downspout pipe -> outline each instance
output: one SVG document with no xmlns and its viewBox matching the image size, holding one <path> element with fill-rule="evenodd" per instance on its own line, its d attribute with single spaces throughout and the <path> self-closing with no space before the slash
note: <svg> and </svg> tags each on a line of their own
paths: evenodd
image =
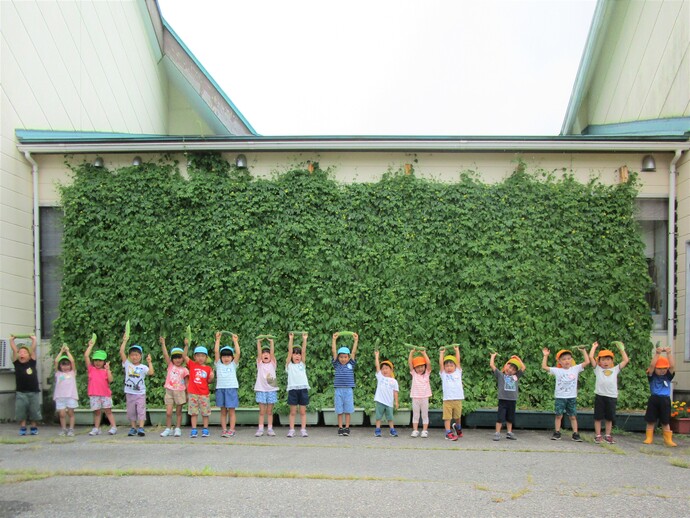
<svg viewBox="0 0 690 518">
<path fill-rule="evenodd" d="M 675 240 L 675 232 L 676 212 L 675 208 L 676 192 L 676 183 L 677 175 L 676 164 L 684 151 L 677 149 L 671 162 L 669 168 L 669 187 L 668 210 L 668 256 L 667 263 L 668 271 L 667 275 L 668 279 L 667 308 L 667 346 L 671 348 L 671 354 L 675 354 L 674 339 L 675 324 L 674 320 L 675 314 Z M 673 387 L 671 384 L 671 398 L 673 398 Z"/>
<path fill-rule="evenodd" d="M 42 356 L 42 345 L 41 347 L 42 333 L 41 292 L 40 244 L 39 198 L 38 179 L 38 165 L 31 155 L 30 151 L 24 150 L 24 157 L 32 165 L 33 213 L 33 243 L 34 257 L 33 261 L 34 265 L 34 301 L 35 323 L 35 334 L 37 341 L 37 372 L 39 380 L 42 380 L 41 374 Z M 39 383 L 39 389 L 42 384 Z"/>
</svg>

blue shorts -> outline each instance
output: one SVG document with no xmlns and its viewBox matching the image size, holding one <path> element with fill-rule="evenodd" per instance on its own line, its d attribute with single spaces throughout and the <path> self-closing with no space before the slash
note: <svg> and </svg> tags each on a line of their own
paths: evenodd
<svg viewBox="0 0 690 518">
<path fill-rule="evenodd" d="M 577 416 L 576 403 L 576 398 L 555 398 L 555 414 L 558 415 Z"/>
<path fill-rule="evenodd" d="M 353 388 L 336 387 L 335 390 L 334 405 L 336 414 L 344 414 L 342 413 L 350 414 L 354 413 L 354 409 Z"/>
<path fill-rule="evenodd" d="M 278 397 L 278 391 L 263 392 L 265 391 L 256 391 L 256 402 L 260 404 L 273 404 L 277 403 Z"/>
<path fill-rule="evenodd" d="M 229 408 L 236 408 L 239 406 L 238 389 L 236 388 L 220 388 L 216 390 L 216 406 L 220 407 Z"/>
<path fill-rule="evenodd" d="M 287 399 L 288 405 L 293 406 L 299 405 L 302 406 L 307 406 L 309 403 L 309 398 L 308 389 L 293 389 L 288 391 L 288 397 Z"/>
</svg>

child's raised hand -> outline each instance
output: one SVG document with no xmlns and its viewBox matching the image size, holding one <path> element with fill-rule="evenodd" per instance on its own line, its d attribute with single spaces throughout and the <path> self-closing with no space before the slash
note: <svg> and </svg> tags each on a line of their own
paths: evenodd
<svg viewBox="0 0 690 518">
<path fill-rule="evenodd" d="M 377 357 L 378 359 L 379 355 L 379 351 L 377 350 L 375 350 L 375 357 Z"/>
<path fill-rule="evenodd" d="M 219 331 L 218 330 L 215 334 L 215 337 L 216 341 L 220 340 L 221 336 L 221 332 Z"/>
<path fill-rule="evenodd" d="M 147 362 L 150 363 L 152 362 L 152 358 L 150 354 L 148 354 L 147 357 Z"/>
<path fill-rule="evenodd" d="M 549 356 L 550 352 L 548 348 L 547 349 L 546 347 L 542 349 L 542 352 L 544 356 Z"/>
<path fill-rule="evenodd" d="M 356 333 L 353 333 L 353 338 L 354 340 L 358 340 L 359 338 L 359 337 L 358 333 L 354 332 Z"/>
<path fill-rule="evenodd" d="M 497 357 L 497 352 L 492 352 L 491 354 L 491 358 L 492 360 L 495 359 L 496 355 Z"/>
<path fill-rule="evenodd" d="M 110 362 L 108 361 L 109 362 L 105 362 L 104 367 L 107 370 L 111 369 L 110 368 Z"/>
<path fill-rule="evenodd" d="M 160 336 L 159 339 L 159 343 L 163 346 L 165 346 L 165 338 L 162 336 Z"/>
<path fill-rule="evenodd" d="M 274 344 L 274 340 L 270 338 L 268 340 L 270 346 L 273 346 Z"/>
<path fill-rule="evenodd" d="M 592 345 L 592 349 L 594 349 L 598 348 L 598 345 L 599 347 L 598 341 L 595 341 Z"/>
<path fill-rule="evenodd" d="M 292 340 L 294 339 L 294 333 L 290 332 L 289 335 L 289 339 Z"/>
<path fill-rule="evenodd" d="M 234 344 L 237 344 L 238 342 L 238 335 L 236 334 L 232 334 L 232 339 Z"/>
<path fill-rule="evenodd" d="M 333 339 L 337 339 L 339 337 L 339 333 L 337 332 L 336 332 L 332 335 L 333 337 Z"/>
<path fill-rule="evenodd" d="M 308 337 L 308 333 L 304 332 L 306 333 L 302 333 L 302 338 L 305 339 Z"/>
<path fill-rule="evenodd" d="M 93 347 L 94 343 L 93 344 L 93 340 L 89 340 L 87 344 L 87 345 L 89 348 Z"/>
<path fill-rule="evenodd" d="M 187 346 L 189 345 L 189 340 L 185 337 L 183 341 L 184 345 Z"/>
</svg>

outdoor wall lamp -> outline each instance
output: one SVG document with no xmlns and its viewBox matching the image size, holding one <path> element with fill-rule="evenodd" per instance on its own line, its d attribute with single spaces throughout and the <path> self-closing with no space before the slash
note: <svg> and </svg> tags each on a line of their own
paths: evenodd
<svg viewBox="0 0 690 518">
<path fill-rule="evenodd" d="M 99 167 L 99 168 L 104 166 L 104 161 L 101 157 L 97 157 L 94 161 L 93 164 L 95 167 Z"/>
<path fill-rule="evenodd" d="M 245 155 L 243 154 L 239 154 L 236 158 L 235 163 L 236 167 L 242 169 L 247 168 L 247 160 Z"/>
<path fill-rule="evenodd" d="M 141 166 L 143 162 L 140 156 L 135 156 L 132 161 L 132 165 L 137 167 Z"/>
<path fill-rule="evenodd" d="M 643 157 L 642 162 L 642 172 L 655 172 L 656 170 L 656 165 L 654 157 L 650 155 L 647 155 Z"/>
</svg>

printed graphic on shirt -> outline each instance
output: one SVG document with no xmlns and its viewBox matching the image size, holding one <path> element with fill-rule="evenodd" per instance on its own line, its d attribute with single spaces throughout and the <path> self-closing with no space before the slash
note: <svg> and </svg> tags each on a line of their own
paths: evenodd
<svg viewBox="0 0 690 518">
<path fill-rule="evenodd" d="M 505 375 L 504 373 L 504 391 L 509 392 L 513 392 L 517 390 L 517 376 L 513 375 Z"/>
<path fill-rule="evenodd" d="M 144 382 L 144 378 L 143 374 L 146 370 L 140 365 L 134 365 L 130 364 L 128 368 L 128 372 L 126 373 L 125 386 L 127 388 L 129 388 L 135 391 L 141 391 Z"/>
<path fill-rule="evenodd" d="M 205 370 L 201 369 L 194 369 L 194 379 L 192 380 L 194 384 L 199 385 L 203 385 L 205 381 L 202 381 L 208 377 L 208 376 L 207 372 Z"/>
<path fill-rule="evenodd" d="M 613 373 L 613 370 L 608 369 L 604 369 L 606 370 L 603 370 L 603 374 L 608 377 L 609 375 L 610 377 Z"/>
<path fill-rule="evenodd" d="M 556 378 L 556 383 L 558 393 L 567 393 L 576 391 L 578 378 L 577 374 L 571 373 L 566 373 L 561 376 Z"/>
</svg>

